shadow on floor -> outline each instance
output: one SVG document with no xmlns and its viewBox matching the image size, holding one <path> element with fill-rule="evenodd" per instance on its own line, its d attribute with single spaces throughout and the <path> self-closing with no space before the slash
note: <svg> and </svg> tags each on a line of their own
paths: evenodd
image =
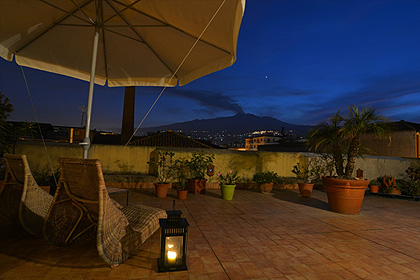
<svg viewBox="0 0 420 280">
<path fill-rule="evenodd" d="M 35 236 L 28 234 L 19 224 L 1 223 L 2 231 L 0 236 L 2 241 L 0 247 L 0 253 L 11 257 L 12 258 L 49 266 L 80 268 L 98 268 L 107 267 L 107 264 L 100 259 L 96 248 L 95 237 L 90 236 L 83 240 L 75 242 L 68 246 L 56 246 L 44 240 L 42 236 Z"/>
<path fill-rule="evenodd" d="M 303 197 L 299 195 L 299 193 L 293 191 L 287 190 L 277 190 L 279 191 L 274 191 L 273 197 L 277 199 L 302 205 L 329 211 L 329 206 L 328 202 L 315 198 L 311 197 Z"/>
<path fill-rule="evenodd" d="M 128 191 L 135 193 L 140 193 L 144 195 L 153 196 L 151 197 L 156 197 L 156 193 L 154 188 L 143 188 L 141 189 L 131 189 Z"/>
<path fill-rule="evenodd" d="M 221 194 L 206 190 L 205 194 L 204 195 L 216 198 L 218 198 L 222 199 L 222 198 Z M 192 193 L 191 195 L 193 195 Z"/>
</svg>

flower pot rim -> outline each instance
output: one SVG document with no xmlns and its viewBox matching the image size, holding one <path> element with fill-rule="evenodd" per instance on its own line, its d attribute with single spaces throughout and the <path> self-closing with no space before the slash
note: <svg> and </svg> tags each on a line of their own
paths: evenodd
<svg viewBox="0 0 420 280">
<path fill-rule="evenodd" d="M 323 176 L 322 179 L 325 186 L 326 183 L 333 184 L 338 188 L 367 188 L 369 184 L 369 180 L 367 179 L 362 179 L 358 180 L 354 179 L 345 179 L 329 177 Z"/>
<path fill-rule="evenodd" d="M 172 183 L 167 183 L 155 182 L 154 185 L 169 185 Z"/>
</svg>

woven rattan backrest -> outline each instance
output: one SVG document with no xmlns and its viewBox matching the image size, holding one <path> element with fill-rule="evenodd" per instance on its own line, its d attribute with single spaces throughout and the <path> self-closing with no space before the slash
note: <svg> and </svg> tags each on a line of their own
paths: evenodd
<svg viewBox="0 0 420 280">
<path fill-rule="evenodd" d="M 24 183 L 25 173 L 23 158 L 24 159 L 26 160 L 26 156 L 22 155 L 8 154 L 4 154 L 4 157 L 6 161 L 7 167 L 6 173 L 7 171 L 7 176 L 11 176 L 13 178 L 8 178 L 9 182 L 11 180 L 15 180 L 19 183 L 22 184 Z"/>
<path fill-rule="evenodd" d="M 103 176 L 99 161 L 95 159 L 84 159 L 64 158 L 60 158 L 59 162 L 61 174 L 60 180 L 64 185 L 67 193 L 72 199 L 84 205 L 92 212 L 98 214 L 99 210 L 99 191 L 101 187 L 100 182 L 103 182 Z"/>
</svg>

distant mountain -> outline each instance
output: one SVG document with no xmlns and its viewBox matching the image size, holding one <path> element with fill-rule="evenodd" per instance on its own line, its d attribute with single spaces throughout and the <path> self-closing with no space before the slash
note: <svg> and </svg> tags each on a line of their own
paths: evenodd
<svg viewBox="0 0 420 280">
<path fill-rule="evenodd" d="M 208 131 L 212 133 L 218 132 L 226 130 L 231 134 L 243 134 L 255 131 L 268 130 L 281 131 L 283 127 L 285 131 L 293 130 L 297 135 L 304 136 L 312 126 L 300 125 L 286 123 L 271 117 L 259 117 L 252 114 L 238 114 L 230 117 L 224 117 L 209 119 L 196 120 L 155 127 L 151 127 L 139 129 L 140 134 L 144 134 L 151 132 L 174 130 L 174 131 L 181 130 L 186 132 L 191 131 Z"/>
</svg>

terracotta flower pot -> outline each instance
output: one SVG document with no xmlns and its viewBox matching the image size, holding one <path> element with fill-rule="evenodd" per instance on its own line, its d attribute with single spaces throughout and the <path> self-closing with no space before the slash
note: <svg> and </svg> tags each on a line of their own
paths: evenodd
<svg viewBox="0 0 420 280">
<path fill-rule="evenodd" d="M 310 183 L 306 183 L 303 182 L 299 183 L 298 182 L 299 191 L 301 196 L 304 197 L 310 197 L 312 193 L 314 184 Z"/>
<path fill-rule="evenodd" d="M 158 183 L 154 183 L 155 187 L 156 196 L 160 198 L 165 198 L 167 195 L 168 189 L 170 185 L 170 183 L 164 183 L 166 184 Z"/>
<path fill-rule="evenodd" d="M 188 191 L 194 194 L 205 193 L 207 179 L 187 179 L 187 183 Z"/>
<path fill-rule="evenodd" d="M 391 190 L 391 194 L 397 195 L 401 195 L 401 190 L 396 189 L 398 188 L 394 188 Z"/>
<path fill-rule="evenodd" d="M 368 180 L 354 180 L 338 179 L 327 177 L 322 177 L 326 189 L 328 200 L 331 211 L 343 214 L 358 214 L 360 211 L 363 202 L 365 191 L 368 186 L 369 182 Z"/>
<path fill-rule="evenodd" d="M 377 185 L 370 185 L 369 188 L 370 188 L 370 192 L 374 193 L 378 193 L 379 191 L 379 186 Z"/>
<path fill-rule="evenodd" d="M 177 190 L 177 198 L 180 200 L 186 200 L 187 198 L 188 190 Z"/>
<path fill-rule="evenodd" d="M 260 184 L 259 189 L 260 187 L 260 192 L 264 194 L 270 194 L 273 188 L 274 183 L 272 182 L 270 183 L 268 183 Z"/>
</svg>

